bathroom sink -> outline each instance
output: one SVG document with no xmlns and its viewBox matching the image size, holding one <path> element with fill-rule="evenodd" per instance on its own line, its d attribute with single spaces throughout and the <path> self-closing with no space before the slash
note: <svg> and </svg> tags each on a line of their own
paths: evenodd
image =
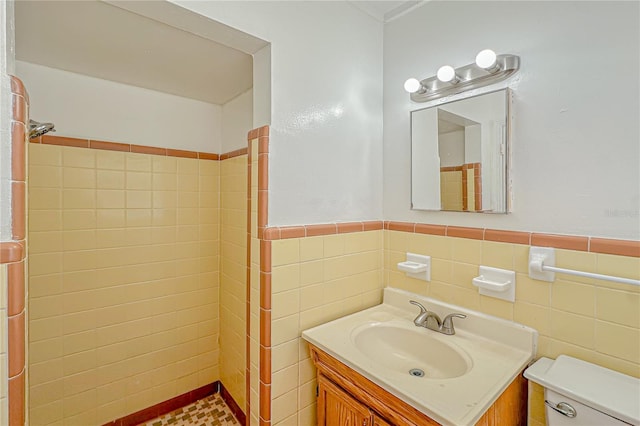
<svg viewBox="0 0 640 426">
<path fill-rule="evenodd" d="M 483 414 L 530 362 L 536 353 L 537 332 L 529 327 L 413 293 L 387 287 L 384 291 L 383 303 L 304 331 L 301 336 L 314 346 L 442 425 L 475 425 Z M 455 335 L 446 335 L 414 324 L 417 311 L 410 301 L 417 301 L 442 318 L 453 312 L 465 314 L 466 318 L 455 322 Z"/>
<path fill-rule="evenodd" d="M 472 365 L 470 357 L 462 350 L 444 341 L 446 337 L 442 338 L 427 330 L 410 325 L 414 329 L 398 326 L 391 326 L 383 324 L 366 324 L 352 331 L 352 341 L 358 350 L 382 367 L 399 372 L 415 376 L 436 379 L 443 379 L 459 377 L 467 373 Z"/>
</svg>

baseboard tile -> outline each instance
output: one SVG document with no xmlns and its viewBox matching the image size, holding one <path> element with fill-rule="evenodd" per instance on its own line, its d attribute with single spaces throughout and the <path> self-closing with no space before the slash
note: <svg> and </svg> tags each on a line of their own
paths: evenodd
<svg viewBox="0 0 640 426">
<path fill-rule="evenodd" d="M 246 416 L 245 414 L 234 399 L 221 382 L 220 383 L 220 394 L 222 398 L 238 421 L 240 425 L 246 425 Z"/>
<path fill-rule="evenodd" d="M 198 388 L 165 401 L 128 415 L 104 424 L 103 426 L 135 426 L 166 414 L 195 402 L 210 395 L 220 392 L 221 396 L 241 425 L 246 424 L 246 417 L 244 413 L 233 398 L 219 380 L 212 383 Z"/>
</svg>

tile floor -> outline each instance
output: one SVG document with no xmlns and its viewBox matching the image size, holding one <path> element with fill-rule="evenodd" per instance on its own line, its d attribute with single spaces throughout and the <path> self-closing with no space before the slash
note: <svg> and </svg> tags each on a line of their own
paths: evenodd
<svg viewBox="0 0 640 426">
<path fill-rule="evenodd" d="M 160 417 L 149 421 L 139 426 L 227 426 L 234 425 L 241 426 L 221 397 L 219 393 L 210 396 L 197 401 L 191 404 Z"/>
</svg>

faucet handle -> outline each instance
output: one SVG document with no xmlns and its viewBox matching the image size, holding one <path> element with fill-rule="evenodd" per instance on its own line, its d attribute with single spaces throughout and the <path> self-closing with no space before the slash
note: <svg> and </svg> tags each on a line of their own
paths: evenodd
<svg viewBox="0 0 640 426">
<path fill-rule="evenodd" d="M 455 334 L 455 331 L 453 322 L 453 318 L 461 318 L 463 319 L 467 317 L 466 315 L 458 313 L 453 313 L 448 315 L 443 319 L 441 327 L 441 332 L 448 335 L 452 335 Z"/>
<path fill-rule="evenodd" d="M 410 300 L 409 303 L 414 305 L 418 306 L 421 310 L 420 314 L 423 314 L 427 312 L 426 308 L 420 303 L 414 300 Z"/>
<path fill-rule="evenodd" d="M 419 307 L 421 311 L 418 315 L 414 320 L 414 325 L 419 326 L 424 326 L 424 323 L 425 325 L 428 314 L 428 312 L 424 306 L 418 302 L 410 299 L 410 303 Z"/>
</svg>

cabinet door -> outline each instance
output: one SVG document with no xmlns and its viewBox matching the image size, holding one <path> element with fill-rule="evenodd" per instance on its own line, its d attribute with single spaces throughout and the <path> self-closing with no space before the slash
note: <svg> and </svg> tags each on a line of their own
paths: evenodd
<svg viewBox="0 0 640 426">
<path fill-rule="evenodd" d="M 391 423 L 389 423 L 383 419 L 374 414 L 373 419 L 373 426 L 392 426 Z"/>
<path fill-rule="evenodd" d="M 323 376 L 321 374 L 318 378 L 319 391 L 317 408 L 318 410 L 318 426 L 372 426 L 372 414 L 369 409 Z"/>
</svg>

